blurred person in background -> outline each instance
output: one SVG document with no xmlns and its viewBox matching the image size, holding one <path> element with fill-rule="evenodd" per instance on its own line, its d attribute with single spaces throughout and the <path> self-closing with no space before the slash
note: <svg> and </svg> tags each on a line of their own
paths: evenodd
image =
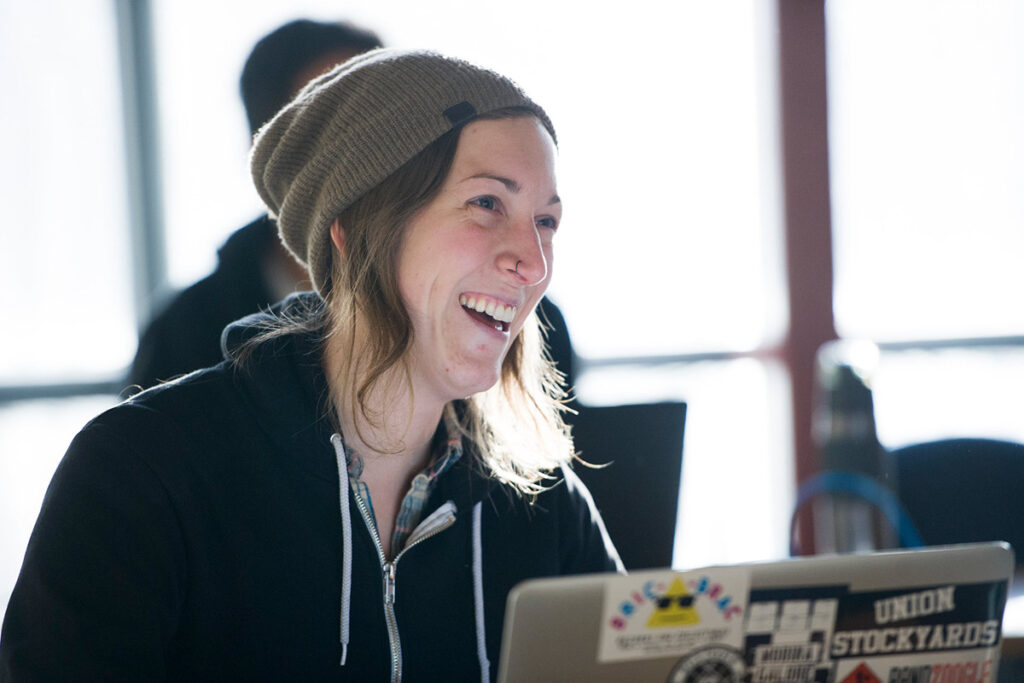
<svg viewBox="0 0 1024 683">
<path fill-rule="evenodd" d="M 307 273 L 281 243 L 274 220 L 265 214 L 233 233 L 219 251 L 216 271 L 177 294 L 144 329 L 130 372 L 129 383 L 147 388 L 157 383 L 222 361 L 221 333 L 229 323 L 267 307 L 293 292 L 310 288 Z M 240 80 L 241 95 L 252 137 L 310 81 L 353 56 L 383 45 L 375 33 L 348 23 L 327 23 L 301 19 L 287 23 L 259 40 L 246 60 Z"/>
</svg>

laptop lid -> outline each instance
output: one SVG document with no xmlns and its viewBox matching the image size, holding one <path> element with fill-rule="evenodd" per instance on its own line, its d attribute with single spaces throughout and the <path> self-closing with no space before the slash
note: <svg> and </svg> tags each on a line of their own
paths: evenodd
<svg viewBox="0 0 1024 683">
<path fill-rule="evenodd" d="M 825 556 L 677 571 L 668 570 L 539 579 L 519 584 L 508 598 L 498 683 L 553 681 L 711 683 L 728 681 L 841 683 L 918 682 L 942 680 L 995 681 L 1001 637 L 1001 623 L 1014 566 L 1013 552 L 1002 542 L 882 553 Z"/>
<path fill-rule="evenodd" d="M 573 469 L 590 491 L 611 538 L 627 570 L 668 567 L 672 564 L 682 464 L 686 405 L 678 401 L 646 404 L 602 406 L 577 405 L 577 414 L 566 416 L 573 429 L 574 444 L 582 459 L 597 468 L 577 464 Z M 623 486 L 622 481 L 630 481 L 630 486 Z"/>
</svg>

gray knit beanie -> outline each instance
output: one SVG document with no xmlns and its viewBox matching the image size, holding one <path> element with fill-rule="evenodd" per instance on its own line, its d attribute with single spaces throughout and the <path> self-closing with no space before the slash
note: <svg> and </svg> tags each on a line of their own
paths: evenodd
<svg viewBox="0 0 1024 683">
<path fill-rule="evenodd" d="M 533 111 L 554 139 L 554 129 L 546 114 L 512 80 L 469 63 L 430 52 L 383 48 L 357 56 L 310 83 L 256 135 L 250 159 L 251 170 L 257 190 L 278 223 L 280 236 L 286 246 L 309 270 L 315 289 L 323 294 L 330 277 L 330 225 L 348 206 L 372 189 L 442 135 L 478 115 L 506 107 L 525 107 Z"/>
</svg>

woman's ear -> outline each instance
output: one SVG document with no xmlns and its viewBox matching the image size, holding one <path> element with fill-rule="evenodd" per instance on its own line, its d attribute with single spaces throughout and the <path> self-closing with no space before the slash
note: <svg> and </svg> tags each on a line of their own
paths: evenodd
<svg viewBox="0 0 1024 683">
<path fill-rule="evenodd" d="M 335 218 L 330 227 L 330 233 L 332 241 L 340 254 L 344 257 L 346 255 L 345 242 L 345 232 L 338 218 Z"/>
</svg>

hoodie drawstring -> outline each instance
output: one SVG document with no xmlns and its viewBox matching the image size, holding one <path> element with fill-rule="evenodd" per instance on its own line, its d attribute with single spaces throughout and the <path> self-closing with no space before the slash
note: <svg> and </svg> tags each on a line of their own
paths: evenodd
<svg viewBox="0 0 1024 683">
<path fill-rule="evenodd" d="M 340 666 L 345 666 L 349 641 L 352 573 L 352 533 L 351 514 L 349 502 L 349 483 L 348 468 L 342 439 L 340 435 L 335 432 L 330 439 L 335 451 L 337 463 L 339 486 L 339 500 L 343 530 L 343 565 L 340 610 L 340 641 L 342 648 Z"/>
<path fill-rule="evenodd" d="M 481 671 L 481 683 L 490 683 L 490 664 L 487 656 L 483 593 L 481 525 L 481 502 L 477 502 L 474 507 L 472 517 L 473 575 L 474 604 L 477 644 L 477 650 Z"/>
</svg>

